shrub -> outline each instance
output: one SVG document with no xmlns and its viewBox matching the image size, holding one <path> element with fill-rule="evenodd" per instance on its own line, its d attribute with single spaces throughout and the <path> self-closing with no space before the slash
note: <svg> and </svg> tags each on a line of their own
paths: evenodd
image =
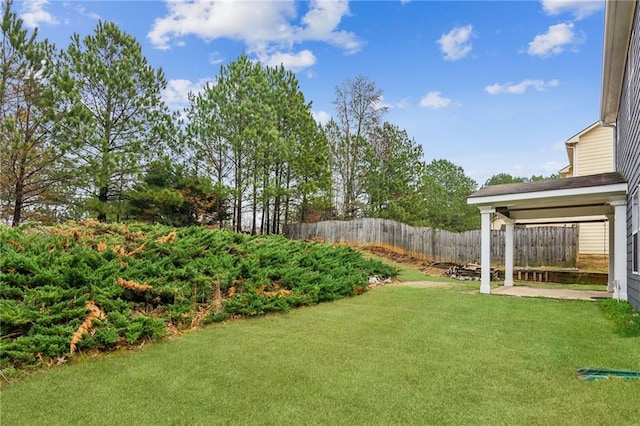
<svg viewBox="0 0 640 426">
<path fill-rule="evenodd" d="M 79 350 L 107 349 L 148 339 L 160 339 L 168 329 L 191 327 L 232 317 L 261 315 L 270 312 L 287 312 L 290 308 L 355 295 L 365 290 L 369 275 L 395 276 L 396 272 L 392 267 L 364 258 L 351 248 L 288 240 L 280 236 L 252 236 L 198 227 L 176 229 L 134 223 L 125 225 L 88 222 L 52 227 L 25 226 L 16 228 L 0 228 L 0 332 L 0 368 L 20 367 L 52 358 L 71 355 L 70 343 Z"/>
</svg>

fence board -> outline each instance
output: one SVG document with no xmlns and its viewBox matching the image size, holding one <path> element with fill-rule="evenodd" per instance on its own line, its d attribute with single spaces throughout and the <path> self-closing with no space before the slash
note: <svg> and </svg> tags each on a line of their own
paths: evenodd
<svg viewBox="0 0 640 426">
<path fill-rule="evenodd" d="M 365 218 L 351 221 L 329 221 L 314 223 L 287 224 L 283 232 L 289 239 L 306 240 L 320 239 L 329 242 L 348 242 L 358 244 L 382 244 L 395 247 L 409 254 L 419 256 L 431 261 L 453 262 L 462 263 L 480 261 L 480 230 L 476 230 L 458 233 L 424 227 L 414 227 L 384 219 Z M 578 246 L 578 227 L 574 225 L 565 226 L 535 227 L 526 228 L 517 226 L 514 230 L 514 265 L 519 266 L 575 266 Z M 492 230 L 491 235 L 491 259 L 493 264 L 500 265 L 504 264 L 504 246 L 505 242 L 504 231 Z"/>
</svg>

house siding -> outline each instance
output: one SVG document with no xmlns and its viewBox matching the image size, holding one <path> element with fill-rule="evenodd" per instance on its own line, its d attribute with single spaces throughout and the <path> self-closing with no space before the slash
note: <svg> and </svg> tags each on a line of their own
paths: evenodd
<svg viewBox="0 0 640 426">
<path fill-rule="evenodd" d="M 576 157 L 574 161 L 574 176 L 581 176 L 609 172 L 613 171 L 613 147 L 612 143 L 613 137 L 613 129 L 601 126 L 597 127 L 583 135 L 581 135 L 576 146 Z"/>
<path fill-rule="evenodd" d="M 583 223 L 579 225 L 579 254 L 600 255 L 608 255 L 608 223 L 603 222 L 601 223 Z"/>
<path fill-rule="evenodd" d="M 605 173 L 614 171 L 613 162 L 613 129 L 602 125 L 596 122 L 572 137 L 567 142 L 567 154 L 572 157 L 569 159 L 570 165 L 559 171 L 560 178 L 565 178 Z M 608 226 L 603 223 L 580 223 L 579 229 L 578 255 L 586 255 L 607 256 L 609 251 L 609 237 Z M 499 218 L 495 218 L 490 225 L 492 230 L 500 230 L 505 222 Z M 599 217 L 579 217 L 567 219 L 579 221 L 586 221 L 591 219 L 606 220 L 605 216 Z M 549 226 L 546 219 L 541 219 L 542 225 L 531 223 L 527 227 L 544 226 Z"/>
<path fill-rule="evenodd" d="M 569 140 L 574 143 L 573 149 L 569 151 L 574 156 L 572 161 L 571 174 L 567 176 L 582 176 L 610 172 L 614 170 L 613 163 L 613 129 L 597 124 Z M 585 223 L 579 225 L 579 255 L 608 255 L 608 227 L 602 223 Z M 605 219 L 605 217 L 600 217 L 596 219 Z"/>
<path fill-rule="evenodd" d="M 640 184 L 640 1 L 636 6 L 633 26 L 628 53 L 625 75 L 619 109 L 617 124 L 616 164 L 617 168 L 628 180 L 627 213 L 627 276 L 628 300 L 636 309 L 640 310 L 640 275 L 632 273 L 632 267 L 631 228 L 632 224 L 631 215 L 631 197 L 634 191 Z"/>
</svg>

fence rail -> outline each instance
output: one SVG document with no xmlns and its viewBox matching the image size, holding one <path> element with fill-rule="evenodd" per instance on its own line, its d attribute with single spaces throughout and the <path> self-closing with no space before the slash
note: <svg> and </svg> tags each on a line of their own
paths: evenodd
<svg viewBox="0 0 640 426">
<path fill-rule="evenodd" d="M 481 235 L 479 230 L 457 233 L 424 227 L 414 227 L 384 219 L 367 218 L 348 221 L 330 221 L 311 223 L 288 224 L 283 231 L 288 238 L 302 240 L 319 239 L 329 242 L 347 242 L 359 244 L 381 244 L 393 246 L 407 253 L 419 256 L 432 261 L 438 261 L 462 263 L 471 262 L 480 262 Z M 564 226 L 532 227 L 526 228 L 516 227 L 514 231 L 514 265 L 519 266 L 575 266 L 578 249 L 578 227 L 574 225 Z M 504 231 L 495 230 L 491 232 L 491 264 L 500 265 L 504 264 L 504 252 L 505 240 Z"/>
</svg>

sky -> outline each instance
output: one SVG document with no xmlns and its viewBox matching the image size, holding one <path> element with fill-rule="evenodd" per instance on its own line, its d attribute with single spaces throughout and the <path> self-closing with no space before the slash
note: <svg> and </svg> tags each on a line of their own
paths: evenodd
<svg viewBox="0 0 640 426">
<path fill-rule="evenodd" d="M 211 1 L 75 1 L 17 0 L 13 7 L 28 27 L 37 28 L 41 38 L 47 38 L 59 48 L 67 48 L 73 32 L 82 36 L 92 33 L 99 20 L 115 22 L 121 30 L 136 37 L 151 65 L 162 68 L 169 85 L 162 95 L 170 107 L 179 110 L 187 105 L 187 93 L 198 91 L 218 74 L 220 67 L 234 61 L 243 52 L 264 65 L 282 65 L 295 72 L 307 101 L 312 101 L 312 111 L 317 121 L 326 122 L 334 113 L 335 87 L 358 75 L 365 75 L 383 91 L 383 104 L 389 108 L 384 119 L 404 129 L 424 149 L 425 162 L 444 158 L 459 166 L 481 186 L 490 177 L 501 172 L 524 177 L 553 174 L 569 163 L 563 142 L 599 119 L 604 11 L 604 0 L 481 1 L 420 1 L 416 0 L 358 1 L 221 0 Z"/>
</svg>

